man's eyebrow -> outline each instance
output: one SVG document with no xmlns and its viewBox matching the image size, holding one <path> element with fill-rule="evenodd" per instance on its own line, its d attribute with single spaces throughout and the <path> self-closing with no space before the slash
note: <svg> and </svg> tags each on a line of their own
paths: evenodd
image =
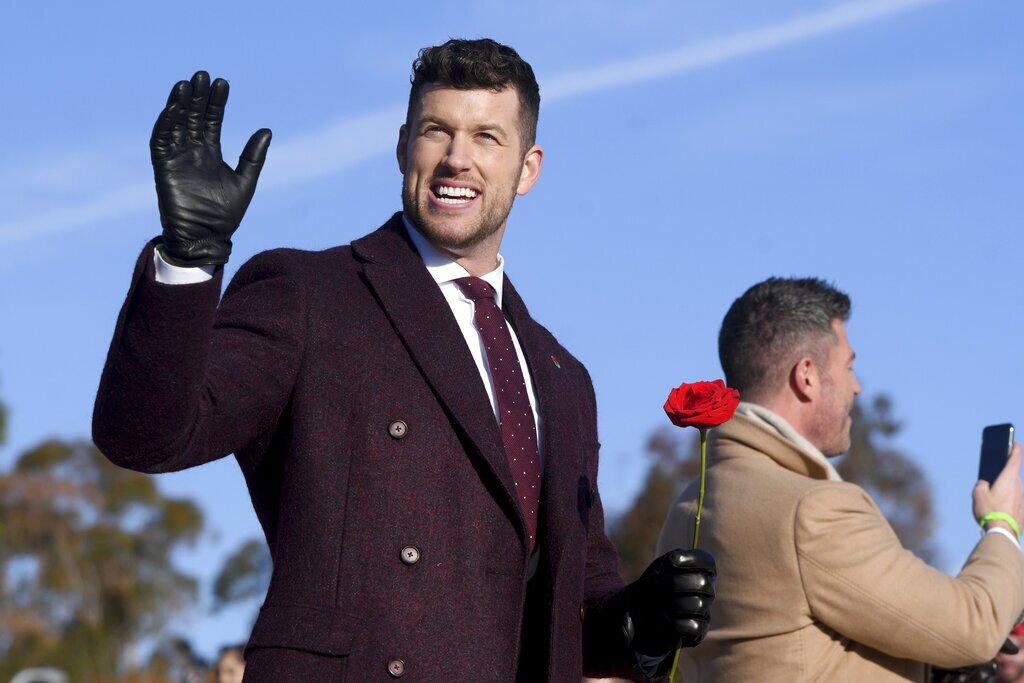
<svg viewBox="0 0 1024 683">
<path fill-rule="evenodd" d="M 445 120 L 439 117 L 431 115 L 425 115 L 420 118 L 420 124 L 431 123 L 441 124 L 442 125 L 447 126 L 448 124 Z"/>
<path fill-rule="evenodd" d="M 500 124 L 496 123 L 486 123 L 477 127 L 477 131 L 494 131 L 499 133 L 503 135 L 508 135 L 507 131 Z"/>
<path fill-rule="evenodd" d="M 505 136 L 509 135 L 505 128 L 497 122 L 489 122 L 478 125 L 474 128 L 474 132 L 493 131 Z M 437 124 L 446 127 L 451 127 L 450 123 L 444 119 L 435 115 L 425 115 L 420 118 L 420 124 Z"/>
</svg>

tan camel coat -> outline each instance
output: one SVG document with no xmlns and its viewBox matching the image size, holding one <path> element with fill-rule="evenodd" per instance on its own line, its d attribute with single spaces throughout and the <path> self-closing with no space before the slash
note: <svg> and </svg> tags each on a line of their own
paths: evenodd
<svg viewBox="0 0 1024 683">
<path fill-rule="evenodd" d="M 774 682 L 849 682 L 924 681 L 927 663 L 950 667 L 992 659 L 1024 608 L 1024 559 L 1011 540 L 994 533 L 981 538 L 956 579 L 931 567 L 903 547 L 868 493 L 853 484 L 827 480 L 826 467 L 776 432 L 739 413 L 731 421 L 713 431 L 699 544 L 717 558 L 719 574 L 710 632 L 702 646 L 682 651 L 681 664 L 685 683 Z M 658 542 L 658 555 L 676 547 L 690 547 L 698 487 L 691 485 L 671 508 Z"/>
</svg>

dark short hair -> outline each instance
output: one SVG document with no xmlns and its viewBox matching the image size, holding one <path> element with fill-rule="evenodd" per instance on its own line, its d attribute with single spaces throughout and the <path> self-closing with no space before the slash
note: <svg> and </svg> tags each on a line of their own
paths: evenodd
<svg viewBox="0 0 1024 683">
<path fill-rule="evenodd" d="M 754 400 L 766 398 L 782 385 L 794 362 L 804 355 L 810 355 L 818 365 L 827 363 L 827 352 L 837 340 L 832 325 L 834 320 L 847 321 L 851 310 L 850 297 L 830 284 L 817 278 L 784 278 L 772 277 L 751 287 L 732 304 L 723 321 L 719 336 L 719 358 L 729 386 L 737 389 L 745 399 Z"/>
<path fill-rule="evenodd" d="M 519 99 L 523 148 L 524 152 L 534 144 L 540 103 L 540 92 L 531 66 L 513 49 L 490 39 L 450 39 L 442 45 L 422 48 L 413 63 L 406 125 L 410 125 L 423 88 L 429 85 L 443 85 L 458 89 L 485 89 L 498 91 L 514 87 Z"/>
</svg>

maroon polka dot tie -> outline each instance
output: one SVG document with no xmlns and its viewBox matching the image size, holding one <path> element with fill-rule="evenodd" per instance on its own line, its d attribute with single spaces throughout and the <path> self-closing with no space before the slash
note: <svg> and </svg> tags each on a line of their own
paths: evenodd
<svg viewBox="0 0 1024 683">
<path fill-rule="evenodd" d="M 527 525 L 531 553 L 536 541 L 541 482 L 540 462 L 535 421 L 517 354 L 503 314 L 495 302 L 495 290 L 485 281 L 476 277 L 465 277 L 454 280 L 462 292 L 474 302 L 474 320 L 483 340 L 498 407 L 500 429 L 505 450 L 512 473 L 518 500 Z"/>
</svg>

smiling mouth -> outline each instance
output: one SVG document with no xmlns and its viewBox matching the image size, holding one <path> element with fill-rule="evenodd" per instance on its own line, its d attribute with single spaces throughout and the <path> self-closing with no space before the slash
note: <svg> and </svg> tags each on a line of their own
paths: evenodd
<svg viewBox="0 0 1024 683">
<path fill-rule="evenodd" d="M 479 196 L 479 192 L 469 187 L 458 187 L 450 185 L 438 184 L 431 187 L 431 192 L 434 199 L 438 204 L 455 207 L 468 205 Z"/>
</svg>

